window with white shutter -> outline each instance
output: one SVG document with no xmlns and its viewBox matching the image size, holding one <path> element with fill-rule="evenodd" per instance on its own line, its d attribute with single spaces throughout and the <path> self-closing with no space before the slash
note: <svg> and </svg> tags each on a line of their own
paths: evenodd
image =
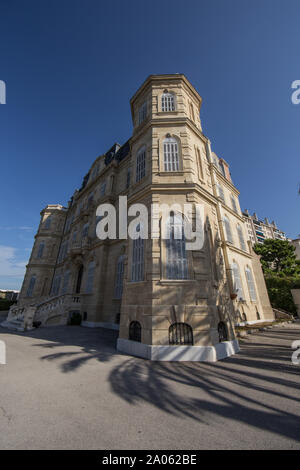
<svg viewBox="0 0 300 470">
<path fill-rule="evenodd" d="M 170 137 L 165 139 L 163 143 L 164 147 L 164 171 L 178 171 L 179 169 L 179 159 L 178 144 L 175 138 Z"/>
</svg>

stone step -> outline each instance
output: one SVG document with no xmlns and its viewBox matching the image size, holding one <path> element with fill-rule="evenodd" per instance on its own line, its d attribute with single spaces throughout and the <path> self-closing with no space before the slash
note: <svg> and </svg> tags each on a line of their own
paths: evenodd
<svg viewBox="0 0 300 470">
<path fill-rule="evenodd" d="M 8 321 L 6 320 L 0 324 L 1 327 L 16 331 L 24 331 L 23 322 L 12 321 Z"/>
</svg>

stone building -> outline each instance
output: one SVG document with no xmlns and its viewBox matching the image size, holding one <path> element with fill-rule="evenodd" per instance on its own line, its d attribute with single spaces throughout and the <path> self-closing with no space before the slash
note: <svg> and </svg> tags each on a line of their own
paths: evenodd
<svg viewBox="0 0 300 470">
<path fill-rule="evenodd" d="M 270 305 L 259 261 L 247 240 L 245 224 L 239 204 L 239 192 L 231 180 L 228 164 L 212 152 L 209 139 L 203 134 L 200 117 L 201 97 L 183 74 L 149 76 L 130 101 L 133 125 L 133 136 L 122 146 L 116 144 L 107 152 L 97 158 L 84 178 L 82 187 L 75 191 L 67 207 L 59 205 L 49 205 L 42 210 L 40 223 L 16 309 L 11 310 L 7 323 L 27 329 L 41 321 L 42 326 L 67 323 L 73 314 L 80 313 L 83 326 L 119 329 L 118 349 L 127 353 L 157 360 L 215 360 L 234 353 L 239 349 L 235 334 L 235 324 L 273 319 L 273 311 Z M 174 240 L 174 227 L 183 224 L 182 212 L 171 212 L 166 222 L 172 235 L 169 240 L 163 240 L 160 234 L 162 223 L 161 213 L 157 214 L 158 232 L 155 237 L 131 239 L 124 234 L 113 240 L 101 240 L 96 235 L 96 226 L 100 219 L 95 213 L 99 204 L 109 203 L 114 205 L 119 216 L 119 196 L 126 196 L 129 209 L 135 203 L 143 203 L 149 209 L 149 227 L 152 204 L 201 204 L 204 209 L 204 245 L 198 250 L 186 250 L 186 239 Z M 194 208 L 190 219 L 195 222 Z"/>
</svg>

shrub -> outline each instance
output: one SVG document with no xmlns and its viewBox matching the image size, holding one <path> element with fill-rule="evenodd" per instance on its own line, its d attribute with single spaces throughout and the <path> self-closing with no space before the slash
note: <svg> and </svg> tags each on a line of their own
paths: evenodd
<svg viewBox="0 0 300 470">
<path fill-rule="evenodd" d="M 267 275 L 265 278 L 269 296 L 272 307 L 282 309 L 295 315 L 297 314 L 297 308 L 295 304 L 291 293 L 291 289 L 300 287 L 300 279 L 292 277 L 281 277 L 273 275 Z"/>
<path fill-rule="evenodd" d="M 5 299 L 0 299 L 0 311 L 4 311 L 9 310 L 10 306 L 16 303 L 17 302 Z"/>
</svg>

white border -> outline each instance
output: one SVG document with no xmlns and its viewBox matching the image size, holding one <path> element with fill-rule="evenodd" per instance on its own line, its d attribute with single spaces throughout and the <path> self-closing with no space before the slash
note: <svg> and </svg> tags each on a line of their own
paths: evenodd
<svg viewBox="0 0 300 470">
<path fill-rule="evenodd" d="M 212 346 L 171 346 L 149 345 L 121 338 L 117 339 L 117 350 L 132 355 L 155 361 L 194 361 L 215 362 L 235 354 L 240 350 L 238 341 L 236 340 L 223 342 Z"/>
</svg>

